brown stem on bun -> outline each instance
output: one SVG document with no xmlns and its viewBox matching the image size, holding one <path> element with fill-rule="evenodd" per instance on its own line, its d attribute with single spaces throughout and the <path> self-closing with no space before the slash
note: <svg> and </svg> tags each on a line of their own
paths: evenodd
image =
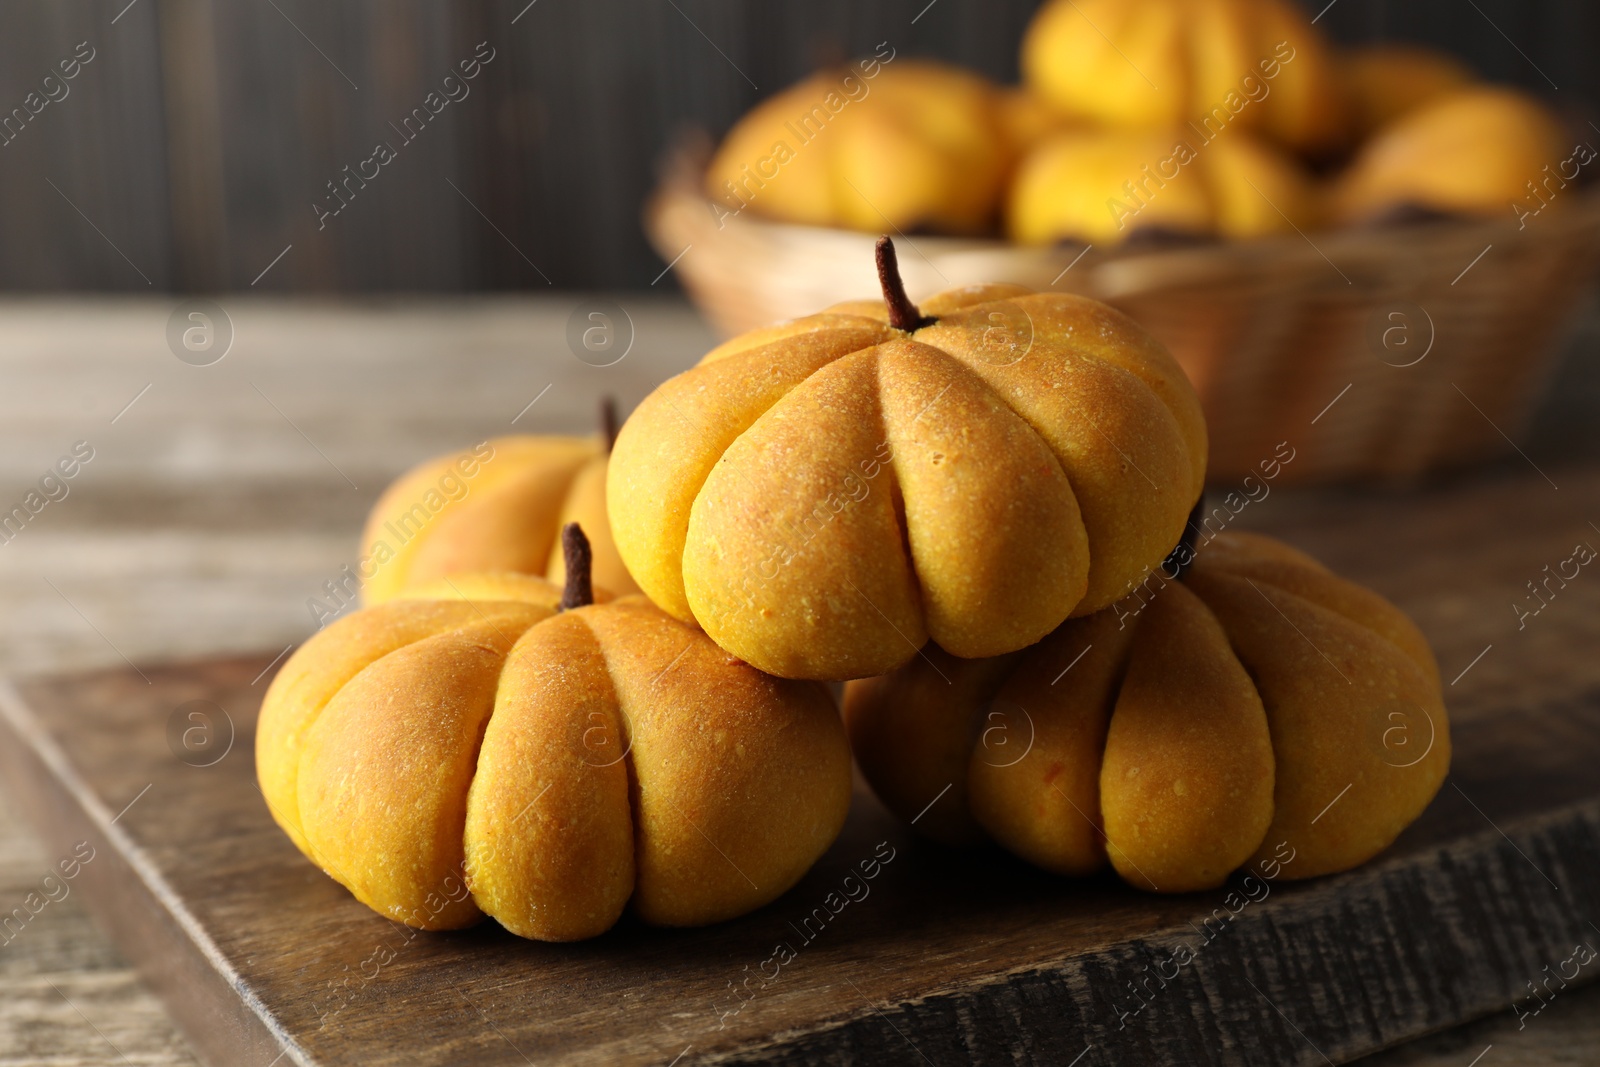
<svg viewBox="0 0 1600 1067">
<path fill-rule="evenodd" d="M 592 554 L 590 543 L 577 522 L 565 524 L 562 530 L 562 543 L 566 574 L 565 584 L 558 610 L 565 611 L 591 605 L 594 601 L 591 580 Z"/>
<path fill-rule="evenodd" d="M 898 270 L 897 255 L 892 241 L 888 235 L 882 235 L 875 244 L 875 255 L 877 270 L 884 300 L 888 310 L 890 326 L 900 330 L 912 331 L 932 324 L 937 321 L 934 317 L 923 316 L 908 296 Z"/>
</svg>

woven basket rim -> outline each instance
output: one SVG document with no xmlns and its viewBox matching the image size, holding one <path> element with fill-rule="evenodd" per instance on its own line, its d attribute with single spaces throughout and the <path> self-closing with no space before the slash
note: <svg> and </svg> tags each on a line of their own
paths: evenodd
<svg viewBox="0 0 1600 1067">
<path fill-rule="evenodd" d="M 1281 271 L 1300 261 L 1323 260 L 1354 265 L 1382 262 L 1399 253 L 1414 255 L 1418 247 L 1447 247 L 1479 241 L 1486 245 L 1568 244 L 1576 231 L 1600 228 L 1600 186 L 1574 190 L 1568 206 L 1546 224 L 1519 225 L 1517 218 L 1460 217 L 1380 226 L 1333 228 L 1241 239 L 1222 239 L 1178 247 L 1104 247 L 1067 242 L 1050 245 L 1023 245 L 1000 237 L 892 233 L 930 262 L 946 257 L 978 254 L 1083 266 L 1080 276 L 1114 265 L 1113 275 L 1094 287 L 1098 296 L 1114 296 L 1126 288 L 1117 275 L 1135 270 L 1143 290 L 1157 277 L 1163 285 L 1208 284 L 1223 276 Z M 703 192 L 700 170 L 681 163 L 670 170 L 645 203 L 645 228 L 658 253 L 669 259 L 681 250 L 684 235 L 715 230 L 731 238 L 765 245 L 804 248 L 815 254 L 858 255 L 880 236 L 879 232 L 789 222 L 761 216 L 753 210 L 717 217 L 718 204 Z M 702 226 L 672 226 L 669 219 L 692 219 L 698 213 Z"/>
</svg>

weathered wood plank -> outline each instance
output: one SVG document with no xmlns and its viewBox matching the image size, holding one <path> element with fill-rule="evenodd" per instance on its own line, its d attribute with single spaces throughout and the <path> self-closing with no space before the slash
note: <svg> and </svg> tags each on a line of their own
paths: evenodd
<svg viewBox="0 0 1600 1067">
<path fill-rule="evenodd" d="M 1510 1008 L 1478 1023 L 1460 1027 L 1360 1061 L 1362 1067 L 1470 1067 L 1475 1059 L 1484 1067 L 1491 1063 L 1499 1067 L 1585 1067 L 1594 1060 L 1595 1049 L 1600 1048 L 1600 987 L 1559 991 L 1546 1008 L 1533 1018 L 1522 1019 Z"/>
<path fill-rule="evenodd" d="M 578 296 L 538 302 L 489 299 L 460 304 L 386 302 L 318 311 L 295 327 L 305 307 L 224 299 L 239 328 L 238 347 L 213 368 L 185 367 L 166 349 L 164 327 L 175 300 L 0 302 L 0 498 L 13 504 L 76 439 L 89 439 L 98 451 L 63 501 L 52 503 L 19 538 L 0 547 L 0 673 L 123 663 L 117 650 L 142 659 L 285 647 L 313 629 L 304 599 L 350 558 L 364 512 L 388 478 L 424 456 L 497 432 L 589 432 L 600 393 L 614 393 L 626 406 L 709 347 L 712 335 L 681 302 L 623 298 L 637 328 L 638 346 L 620 365 L 602 370 L 583 366 L 567 349 L 563 328 Z M 154 1039 L 129 1040 L 133 1062 L 168 1067 L 194 1063 L 160 1006 L 93 925 L 77 893 L 39 917 L 26 936 L 0 949 L 0 1065 L 122 1063 L 86 1021 L 33 1011 L 41 981 L 52 980 L 103 1029 L 90 988 L 114 978 L 128 994 L 112 1011 L 152 1027 L 171 1054 L 157 1054 Z M 0 904 L 15 906 L 59 857 L 40 849 L 13 810 L 0 804 Z M 253 380 L 356 480 L 362 491 L 352 490 L 250 385 Z M 508 420 L 548 384 L 551 391 L 512 427 Z M 153 387 L 113 424 L 111 420 L 149 383 Z"/>
<path fill-rule="evenodd" d="M 621 298 L 635 320 L 638 345 L 623 363 L 603 371 L 579 365 L 565 347 L 564 326 L 578 296 L 541 301 L 381 302 L 351 307 L 223 299 L 239 326 L 238 347 L 213 368 L 185 367 L 167 350 L 163 330 L 174 300 L 0 302 L 0 499 L 12 501 L 77 438 L 89 438 L 99 450 L 64 502 L 51 506 L 23 536 L 0 548 L 0 673 L 71 670 L 122 663 L 116 648 L 141 661 L 283 647 L 310 632 L 304 597 L 346 561 L 364 510 L 385 479 L 427 454 L 500 429 L 547 383 L 553 388 L 513 429 L 583 432 L 600 391 L 614 392 L 630 405 L 660 378 L 691 363 L 712 342 L 710 333 L 683 305 Z M 1463 647 L 1445 667 L 1452 677 L 1489 642 L 1496 645 L 1450 692 L 1451 709 L 1461 722 L 1523 697 L 1531 679 L 1566 679 L 1585 659 L 1516 638 L 1509 599 L 1552 558 L 1527 536 L 1569 534 L 1570 515 L 1547 504 L 1597 494 L 1592 481 L 1567 482 L 1565 469 L 1591 470 L 1600 446 L 1589 419 L 1600 396 L 1600 363 L 1571 360 L 1532 433 L 1509 432 L 1562 486 L 1556 493 L 1515 457 L 1490 476 L 1521 483 L 1486 507 L 1466 482 L 1435 484 L 1425 497 L 1445 528 L 1418 527 L 1384 510 L 1404 499 L 1365 492 L 1277 493 L 1241 516 L 1240 524 L 1278 531 L 1399 600 L 1435 635 L 1458 632 Z M 75 982 L 134 981 L 88 918 L 77 893 L 0 953 L 0 1064 L 13 1047 L 29 1050 L 18 1062 L 121 1063 L 84 1021 L 6 1011 L 7 1004 L 31 1005 L 41 975 L 82 1004 Z M 1480 1067 L 1513 1056 L 1538 1026 L 1537 1048 L 1559 1047 L 1570 1027 L 1572 1056 L 1591 1046 L 1564 1003 L 1600 1004 L 1600 990 L 1568 993 L 1524 1033 L 1491 1034 L 1465 1057 L 1440 1052 L 1436 1067 L 1462 1067 L 1490 1041 L 1497 1047 Z M 0 885 L 13 905 L 58 857 L 39 850 L 14 813 L 0 815 Z M 354 492 L 250 386 L 264 389 L 362 488 Z M 1582 624 L 1596 616 L 1592 603 L 1560 599 L 1522 637 L 1565 614 Z M 162 1011 L 147 992 L 126 1007 L 159 1029 Z M 193 1063 L 168 1028 L 172 1057 L 135 1055 L 139 1064 Z M 1463 569 L 1453 555 L 1465 543 L 1487 552 L 1482 565 Z M 146 384 L 154 386 L 113 425 L 110 421 Z M 1592 322 L 1579 348 L 1592 353 L 1597 338 Z"/>
<path fill-rule="evenodd" d="M 1600 901 L 1600 662 L 1592 658 L 1600 584 L 1575 582 L 1511 644 L 1489 617 L 1512 575 L 1539 564 L 1551 533 L 1577 521 L 1600 492 L 1600 470 L 1558 469 L 1562 492 L 1531 475 L 1439 490 L 1415 500 L 1345 499 L 1335 514 L 1326 498 L 1304 496 L 1268 525 L 1324 532 L 1330 556 L 1407 607 L 1429 632 L 1450 675 L 1490 635 L 1507 642 L 1503 662 L 1486 657 L 1451 688 L 1457 761 L 1437 803 L 1384 857 L 1361 871 L 1303 884 L 1281 884 L 1211 937 L 1196 928 L 1222 904 L 1223 894 L 1147 897 L 1102 879 L 1073 884 L 1046 877 L 996 853 L 955 854 L 912 841 L 864 794 L 841 841 L 797 889 L 758 914 L 702 932 L 623 929 L 582 947 L 527 944 L 493 929 L 417 938 L 372 915 L 302 861 L 269 821 L 252 783 L 248 755 L 261 659 L 163 668 L 31 684 L 6 708 L 5 727 L 20 743 L 0 746 L 7 782 L 28 782 L 20 800 L 32 818 L 79 835 L 99 834 L 139 877 L 110 864 L 86 870 L 82 888 L 164 987 L 191 1041 L 221 1063 L 275 1056 L 274 1039 L 306 1063 L 521 1062 L 521 1056 L 578 1063 L 666 1062 L 690 1045 L 701 1062 L 1067 1062 L 1092 1045 L 1084 1062 L 1313 1063 L 1342 1060 L 1505 1007 L 1568 955 Z M 798 960 L 739 1009 L 732 991 L 880 840 L 895 852 L 870 894 L 801 948 Z M 164 722 L 178 702 L 211 698 L 231 716 L 240 750 L 209 769 L 182 766 L 166 746 Z M 1453 536 L 1464 515 L 1518 515 L 1486 543 Z M 1181 943 L 1195 945 L 1197 960 L 1162 985 L 1149 972 Z M 1413 541 L 1434 546 L 1435 568 L 1398 566 Z M 114 835 L 106 822 L 136 798 Z"/>
</svg>

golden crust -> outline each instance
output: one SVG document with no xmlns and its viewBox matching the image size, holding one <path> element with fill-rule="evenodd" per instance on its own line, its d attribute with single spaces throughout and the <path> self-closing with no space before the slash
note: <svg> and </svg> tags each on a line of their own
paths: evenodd
<svg viewBox="0 0 1600 1067">
<path fill-rule="evenodd" d="M 1107 737 L 1099 787 L 1110 863 L 1127 882 L 1149 890 L 1179 892 L 1216 887 L 1257 851 L 1273 815 L 1274 755 L 1262 701 L 1214 614 L 1184 585 L 1176 584 L 1164 589 L 1141 615 Z"/>
<path fill-rule="evenodd" d="M 357 675 L 385 655 L 435 634 L 466 626 L 480 619 L 479 609 L 460 603 L 431 603 L 420 605 L 397 603 L 359 611 L 336 620 L 306 643 L 316 642 L 317 654 L 293 654 L 272 680 L 263 702 L 257 729 L 257 761 L 259 782 L 272 814 L 300 849 L 310 854 L 310 847 L 300 827 L 298 780 L 305 734 L 333 698 Z M 510 625 L 526 625 L 538 610 L 527 605 L 507 604 L 489 610 L 490 619 L 507 618 Z"/>
<path fill-rule="evenodd" d="M 575 437 L 514 435 L 491 439 L 473 450 L 436 457 L 408 471 L 387 488 L 369 515 L 362 537 L 362 603 L 376 605 L 453 575 L 486 572 L 513 572 L 546 577 L 558 584 L 565 579 L 558 534 L 564 524 L 577 521 L 590 536 L 593 582 L 621 596 L 638 591 L 617 553 L 604 507 L 607 460 L 601 441 Z"/>
<path fill-rule="evenodd" d="M 1284 869 L 1286 877 L 1303 878 L 1354 867 L 1384 850 L 1428 805 L 1448 770 L 1450 748 L 1446 715 L 1436 673 L 1430 677 L 1410 652 L 1367 625 L 1295 593 L 1287 586 L 1206 569 L 1203 554 L 1188 583 L 1223 623 L 1235 651 L 1256 683 L 1271 727 L 1278 768 L 1273 820 L 1263 843 L 1262 858 L 1284 840 L 1298 857 Z"/>
<path fill-rule="evenodd" d="M 1106 864 L 1100 785 L 1102 762 L 1119 681 L 1126 668 L 1132 628 L 1118 629 L 1110 612 L 1068 621 L 1033 649 L 1016 656 L 1016 669 L 1003 679 L 966 767 L 973 815 L 988 834 L 1005 847 L 1037 865 L 1064 875 L 1088 875 Z"/>
<path fill-rule="evenodd" d="M 1022 161 L 1007 196 L 1006 230 L 1013 241 L 1046 246 L 1067 240 L 1105 247 L 1122 243 L 1142 231 L 1161 231 L 1201 238 L 1212 236 L 1241 240 L 1313 228 L 1321 222 L 1322 194 L 1311 174 L 1288 152 L 1243 130 L 1206 144 L 1188 130 L 1094 129 L 1067 130 L 1043 142 Z M 1145 199 L 1142 190 L 1157 194 Z"/>
<path fill-rule="evenodd" d="M 1039 867 L 1079 876 L 1111 865 L 1127 882 L 1144 888 L 1175 893 L 1219 885 L 1239 866 L 1258 861 L 1287 878 L 1304 878 L 1355 867 L 1385 849 L 1425 808 L 1449 771 L 1448 723 L 1433 655 L 1413 623 L 1380 596 L 1335 577 L 1314 560 L 1267 537 L 1225 533 L 1204 544 L 1183 581 L 1155 584 L 1116 609 L 1069 621 L 1032 649 L 988 660 L 957 661 L 936 647 L 888 676 L 850 683 L 845 694 L 845 721 L 863 771 L 887 806 L 909 819 L 953 779 L 949 795 L 917 821 L 918 830 L 955 844 L 988 836 Z"/>
<path fill-rule="evenodd" d="M 1391 122 L 1443 96 L 1470 86 L 1476 79 L 1470 68 L 1449 54 L 1416 45 L 1384 42 L 1345 50 L 1339 63 L 1347 87 L 1357 136 L 1363 140 Z"/>
<path fill-rule="evenodd" d="M 1300 150 L 1314 153 L 1338 147 L 1348 135 L 1349 111 L 1343 80 L 1328 47 L 1297 6 L 1284 0 L 1151 0 L 1135 5 L 1116 0 L 1053 0 L 1040 6 L 1023 39 L 1020 64 L 1027 85 L 1058 108 L 1106 126 L 1142 128 L 1176 127 L 1191 122 L 1253 130 Z"/>
<path fill-rule="evenodd" d="M 976 285 L 937 295 L 924 306 L 938 321 L 910 333 L 888 327 L 881 304 L 852 304 L 732 340 L 646 398 L 622 430 L 613 455 L 607 501 L 620 554 L 642 589 L 668 613 L 701 625 L 716 642 L 768 673 L 792 678 L 840 679 L 881 674 L 907 661 L 929 636 L 962 657 L 993 656 L 1041 639 L 1070 614 L 1088 614 L 1126 594 L 1171 550 L 1203 482 L 1207 444 L 1200 406 L 1183 372 L 1166 350 L 1121 314 L 1085 297 Z"/>
<path fill-rule="evenodd" d="M 1546 166 L 1555 167 L 1573 151 L 1559 117 L 1534 96 L 1520 89 L 1497 86 L 1472 86 L 1444 94 L 1395 120 L 1370 139 L 1335 181 L 1330 197 L 1334 222 L 1365 223 L 1397 208 L 1408 206 L 1479 217 L 1522 216 L 1521 204 L 1543 205 L 1545 201 L 1530 195 L 1529 182 L 1537 182 Z M 1573 199 L 1558 196 L 1548 202 L 1557 212 L 1568 210 Z"/>
<path fill-rule="evenodd" d="M 270 810 L 297 846 L 359 899 L 386 916 L 427 930 L 466 926 L 488 914 L 519 935 L 558 942 L 594 936 L 609 928 L 627 905 L 648 923 L 695 926 L 740 915 L 777 897 L 798 880 L 840 831 L 850 800 L 850 756 L 837 711 L 822 685 L 774 679 L 729 656 L 704 636 L 635 597 L 554 614 L 558 590 L 537 578 L 463 576 L 459 600 L 399 600 L 359 611 L 315 635 L 288 660 L 266 695 L 257 733 L 257 773 Z"/>
<path fill-rule="evenodd" d="M 924 835 L 947 844 L 972 844 L 982 839 L 984 833 L 970 810 L 968 766 L 976 724 L 971 709 L 987 705 L 1017 659 L 1016 654 L 981 660 L 960 660 L 931 643 L 921 656 L 891 674 L 850 683 L 846 690 L 845 718 L 856 760 L 882 801 L 908 818 L 922 812 L 916 826 Z"/>
<path fill-rule="evenodd" d="M 877 231 L 885 227 L 903 231 L 927 229 L 956 233 L 978 233 L 990 226 L 1013 152 L 995 87 L 977 75 L 940 63 L 904 58 L 886 62 L 867 60 L 847 68 L 822 71 L 758 103 L 728 133 L 707 168 L 704 188 L 721 213 L 749 211 L 786 222 Z"/>
</svg>

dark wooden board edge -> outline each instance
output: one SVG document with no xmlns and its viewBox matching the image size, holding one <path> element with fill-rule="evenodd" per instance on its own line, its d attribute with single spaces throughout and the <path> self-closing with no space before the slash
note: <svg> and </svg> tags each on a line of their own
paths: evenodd
<svg viewBox="0 0 1600 1067">
<path fill-rule="evenodd" d="M 1589 920 L 1600 914 L 1600 801 L 1587 801 L 1493 828 L 1424 852 L 1378 861 L 1359 872 L 1299 887 L 1292 910 L 1267 900 L 1245 909 L 1142 1009 L 1131 988 L 1183 941 L 1199 946 L 1201 935 L 1141 939 L 892 1004 L 865 1004 L 853 990 L 839 989 L 840 1012 L 813 1025 L 772 1034 L 763 1043 L 692 1058 L 718 1064 L 803 1064 L 1023 1062 L 1093 1065 L 1098 1063 L 1313 1064 L 1348 1060 L 1509 1007 L 1544 966 L 1562 959 Z M 107 807 L 82 779 L 15 687 L 0 680 L 0 782 L 47 847 L 64 851 L 86 839 L 99 853 L 79 878 L 93 915 L 162 1000 L 192 1047 L 208 1063 L 242 1067 L 316 1063 L 279 1026 L 153 868 L 138 861 Z M 1309 1019 L 1288 1017 L 1259 990 L 1301 982 L 1326 1010 Z M 1352 929 L 1387 931 L 1384 939 L 1343 937 Z"/>
<path fill-rule="evenodd" d="M 702 1060 L 720 1065 L 956 1064 L 998 1062 L 993 1050 L 1009 1049 L 1012 1062 L 1094 1067 L 1113 1064 L 1304 1065 L 1348 1062 L 1422 1036 L 1506 1010 L 1529 994 L 1524 982 L 1540 980 L 1573 950 L 1574 938 L 1600 943 L 1593 920 L 1600 918 L 1600 802 L 1588 802 L 1512 823 L 1434 849 L 1319 882 L 1291 910 L 1249 905 L 1208 943 L 1200 936 L 1143 939 L 894 1005 L 818 1028 L 774 1035 L 767 1044 Z M 1324 1010 L 1312 1018 L 1289 1018 L 1261 990 L 1301 981 Z M 1180 943 L 1203 945 L 1192 964 L 1163 986 L 1148 969 L 1170 958 Z M 1133 982 L 1148 982 L 1145 1008 L 1132 990 Z M 1353 930 L 1385 932 L 1382 938 L 1346 937 Z M 1352 1019 L 1366 1022 L 1360 1029 L 1330 1029 Z M 1593 979 L 1581 972 L 1575 986 Z"/>
<path fill-rule="evenodd" d="M 113 822 L 119 813 L 107 809 L 78 774 L 63 751 L 39 723 L 11 681 L 0 678 L 0 779 L 9 799 L 46 848 L 68 852 L 76 842 L 88 841 L 97 852 L 93 861 L 83 866 L 74 887 L 84 894 L 92 917 L 159 999 L 201 1061 L 220 1067 L 313 1066 L 281 1029 L 154 870 L 131 859 L 131 844 Z"/>
</svg>

